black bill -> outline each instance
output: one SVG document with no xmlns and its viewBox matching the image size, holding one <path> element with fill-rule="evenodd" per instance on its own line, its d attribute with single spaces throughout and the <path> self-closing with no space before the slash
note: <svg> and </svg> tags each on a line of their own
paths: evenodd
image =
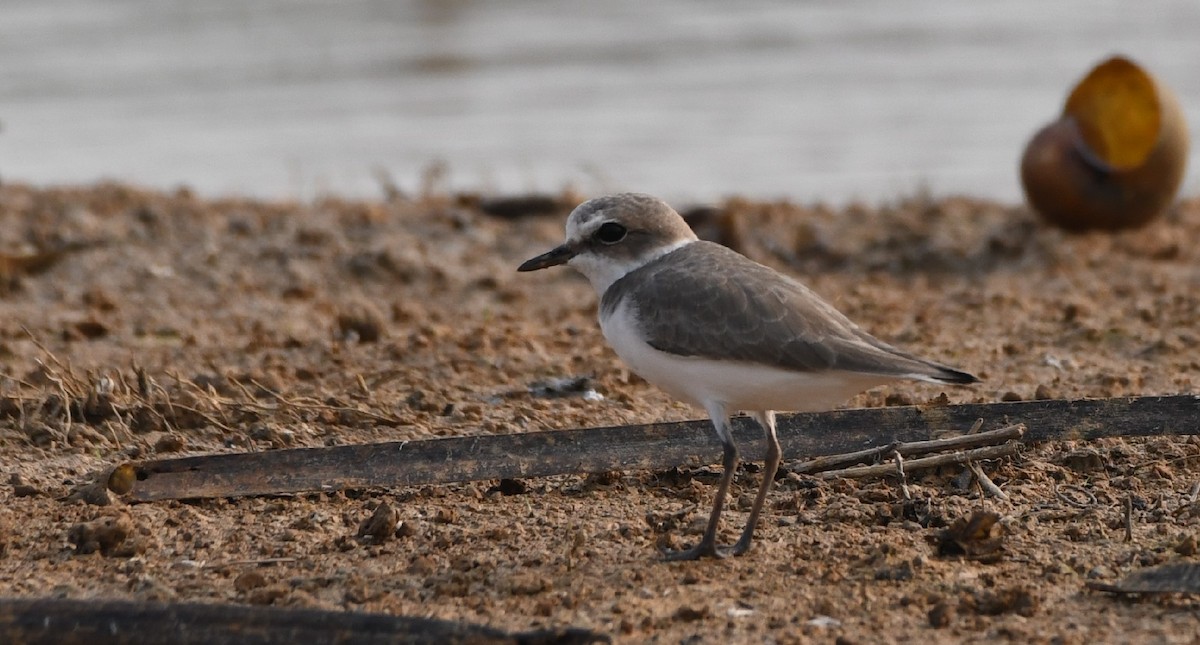
<svg viewBox="0 0 1200 645">
<path fill-rule="evenodd" d="M 568 245 L 564 244 L 550 251 L 532 258 L 528 260 L 518 267 L 517 271 L 524 272 L 538 270 L 566 263 L 576 255 L 576 251 Z"/>
</svg>

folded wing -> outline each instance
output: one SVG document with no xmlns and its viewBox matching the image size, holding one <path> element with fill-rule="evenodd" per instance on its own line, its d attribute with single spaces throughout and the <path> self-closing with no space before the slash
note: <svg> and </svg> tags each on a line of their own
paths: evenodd
<svg viewBox="0 0 1200 645">
<path fill-rule="evenodd" d="M 872 337 L 802 284 L 722 246 L 706 242 L 694 242 L 654 261 L 615 282 L 605 294 L 601 306 L 610 310 L 626 297 L 636 309 L 638 321 L 651 346 L 672 354 L 759 363 L 790 370 L 815 372 L 834 370 L 952 383 L 970 383 L 978 380 L 969 374 L 914 356 Z M 630 289 L 634 277 L 652 288 Z"/>
</svg>

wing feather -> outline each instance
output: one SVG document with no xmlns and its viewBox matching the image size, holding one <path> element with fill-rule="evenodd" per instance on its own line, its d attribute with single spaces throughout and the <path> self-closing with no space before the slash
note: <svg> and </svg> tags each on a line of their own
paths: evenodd
<svg viewBox="0 0 1200 645">
<path fill-rule="evenodd" d="M 609 312 L 627 298 L 636 309 L 639 326 L 653 348 L 677 355 L 760 363 L 794 371 L 836 370 L 951 381 L 961 372 L 910 355 L 870 336 L 804 285 L 720 245 L 702 241 L 689 244 L 634 271 L 611 285 L 602 300 L 602 310 Z M 635 282 L 651 287 L 633 289 Z"/>
</svg>

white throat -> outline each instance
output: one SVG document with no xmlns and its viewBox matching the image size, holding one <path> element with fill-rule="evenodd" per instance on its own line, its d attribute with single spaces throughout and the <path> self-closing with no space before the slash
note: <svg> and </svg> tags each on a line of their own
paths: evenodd
<svg viewBox="0 0 1200 645">
<path fill-rule="evenodd" d="M 598 296 L 602 296 L 612 284 L 629 273 L 664 255 L 697 241 L 695 238 L 679 240 L 632 259 L 624 261 L 620 259 L 593 253 L 582 253 L 569 260 L 568 265 L 585 275 L 590 281 Z"/>
</svg>

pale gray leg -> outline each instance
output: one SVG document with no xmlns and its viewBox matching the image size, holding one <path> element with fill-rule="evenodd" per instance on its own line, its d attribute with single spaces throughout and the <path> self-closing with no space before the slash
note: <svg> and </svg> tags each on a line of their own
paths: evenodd
<svg viewBox="0 0 1200 645">
<path fill-rule="evenodd" d="M 750 516 L 740 538 L 730 551 L 731 555 L 741 555 L 749 550 L 753 537 L 754 531 L 767 495 L 771 487 L 781 460 L 781 449 L 777 437 L 774 410 L 752 412 L 753 416 L 762 427 L 765 433 L 767 441 L 767 453 L 763 473 L 763 479 L 751 510 Z"/>
<path fill-rule="evenodd" d="M 724 405 L 712 403 L 706 406 L 717 434 L 723 445 L 723 474 L 718 487 L 707 527 L 699 544 L 692 548 L 680 551 L 667 551 L 665 555 L 667 560 L 694 560 L 705 556 L 721 558 L 727 556 L 728 550 L 717 547 L 716 540 L 720 517 L 726 497 L 738 464 L 738 450 L 734 442 L 728 416 Z"/>
</svg>

